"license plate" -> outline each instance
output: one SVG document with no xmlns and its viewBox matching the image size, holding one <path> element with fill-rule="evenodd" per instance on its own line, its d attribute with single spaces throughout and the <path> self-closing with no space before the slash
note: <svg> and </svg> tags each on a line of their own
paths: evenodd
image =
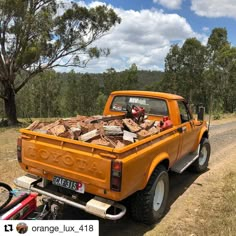
<svg viewBox="0 0 236 236">
<path fill-rule="evenodd" d="M 81 182 L 78 181 L 78 182 L 63 178 L 62 177 L 54 176 L 53 179 L 52 183 L 55 185 L 69 189 L 80 193 L 84 193 L 85 191 L 85 185 Z"/>
</svg>

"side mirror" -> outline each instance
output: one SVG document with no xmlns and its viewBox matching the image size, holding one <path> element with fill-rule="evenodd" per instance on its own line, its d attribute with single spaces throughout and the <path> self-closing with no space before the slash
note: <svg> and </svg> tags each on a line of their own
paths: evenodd
<svg viewBox="0 0 236 236">
<path fill-rule="evenodd" d="M 205 111 L 205 107 L 201 106 L 199 106 L 198 110 L 198 114 L 197 118 L 198 120 L 203 121 L 204 119 Z"/>
</svg>

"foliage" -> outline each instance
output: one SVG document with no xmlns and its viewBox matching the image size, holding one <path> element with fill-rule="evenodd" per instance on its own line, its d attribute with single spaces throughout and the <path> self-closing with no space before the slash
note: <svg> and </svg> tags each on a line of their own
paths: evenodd
<svg viewBox="0 0 236 236">
<path fill-rule="evenodd" d="M 165 62 L 165 74 L 161 89 L 161 90 L 179 94 L 185 97 L 192 103 L 196 104 L 200 103 L 204 104 L 209 112 L 213 112 L 214 117 L 218 117 L 224 112 L 233 112 L 236 107 L 236 102 L 235 98 L 236 94 L 236 48 L 231 46 L 227 38 L 227 31 L 223 28 L 214 28 L 209 38 L 206 46 L 202 45 L 197 39 L 193 38 L 186 39 L 182 47 L 177 45 L 173 45 L 166 57 Z"/>
<path fill-rule="evenodd" d="M 129 69 L 119 73 L 116 72 L 114 68 L 112 68 L 108 69 L 104 74 L 103 72 L 104 88 L 104 93 L 105 95 L 109 95 L 112 91 L 121 90 L 131 90 L 137 88 L 137 84 L 138 80 L 137 75 L 137 67 L 134 63 Z"/>
<path fill-rule="evenodd" d="M 18 116 L 23 118 L 38 117 L 65 117 L 76 116 L 77 114 L 86 115 L 90 115 L 101 114 L 105 105 L 107 98 L 111 91 L 115 90 L 136 89 L 137 83 L 137 70 L 136 66 L 131 66 L 131 68 L 121 72 L 117 72 L 114 70 L 109 70 L 105 73 L 100 75 L 84 74 L 75 73 L 74 71 L 67 73 L 57 73 L 53 70 L 45 72 L 36 76 L 41 76 L 41 78 L 37 78 L 29 82 L 17 95 Z"/>
<path fill-rule="evenodd" d="M 32 78 L 43 71 L 51 69 L 60 66 L 64 67 L 73 66 L 85 67 L 89 60 L 94 57 L 98 58 L 101 55 L 108 55 L 109 49 L 101 49 L 94 46 L 93 42 L 103 36 L 113 26 L 117 23 L 120 23 L 120 19 L 112 9 L 104 5 L 91 8 L 82 7 L 72 1 L 69 8 L 63 8 L 63 4 L 58 3 L 56 0 L 27 0 L 23 1 L 17 0 L 2 0 L 0 3 L 0 51 L 1 55 L 0 60 L 0 98 L 4 99 L 6 116 L 11 124 L 17 123 L 15 100 L 15 96 L 28 82 Z M 42 79 L 39 75 L 37 78 Z"/>
</svg>

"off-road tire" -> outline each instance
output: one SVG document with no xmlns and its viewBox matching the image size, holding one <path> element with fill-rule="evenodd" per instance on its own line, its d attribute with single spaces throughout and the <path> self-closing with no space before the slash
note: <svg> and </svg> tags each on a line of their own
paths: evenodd
<svg viewBox="0 0 236 236">
<path fill-rule="evenodd" d="M 156 167 L 151 176 L 146 187 L 141 191 L 139 191 L 132 196 L 130 200 L 131 200 L 130 205 L 132 218 L 137 221 L 142 222 L 149 225 L 156 223 L 164 214 L 167 202 L 169 190 L 169 177 L 167 171 L 165 167 L 161 165 L 160 165 Z M 154 209 L 155 193 L 156 187 L 158 190 L 157 184 L 159 183 L 162 187 L 163 191 L 163 197 L 161 197 L 162 200 L 156 210 Z"/>
<path fill-rule="evenodd" d="M 209 157 L 210 159 L 211 147 L 209 141 L 207 138 L 203 138 L 201 141 L 200 146 L 199 157 L 193 163 L 190 167 L 190 170 L 196 173 L 201 173 L 206 171 L 208 167 Z"/>
</svg>

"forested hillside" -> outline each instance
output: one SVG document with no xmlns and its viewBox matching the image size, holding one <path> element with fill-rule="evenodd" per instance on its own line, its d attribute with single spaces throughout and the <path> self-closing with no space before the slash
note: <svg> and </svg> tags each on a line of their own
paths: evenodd
<svg viewBox="0 0 236 236">
<path fill-rule="evenodd" d="M 34 79 L 29 81 L 16 95 L 17 116 L 22 118 L 59 117 L 65 117 L 74 116 L 78 114 L 84 115 L 101 114 L 108 95 L 113 91 L 118 90 L 147 90 L 167 92 L 178 94 L 183 96 L 192 104 L 196 105 L 201 103 L 205 106 L 207 112 L 212 112 L 216 118 L 220 117 L 221 113 L 228 112 L 232 113 L 236 111 L 236 48 L 231 45 L 227 38 L 227 31 L 223 28 L 217 28 L 212 31 L 206 46 L 195 38 L 190 38 L 186 40 L 182 46 L 177 45 L 172 45 L 165 59 L 165 68 L 164 72 L 139 70 L 135 64 L 126 70 L 118 73 L 114 68 L 107 69 L 106 72 L 98 74 L 83 74 L 72 71 L 68 73 L 58 73 L 51 69 L 37 75 Z M 3 100 L 0 100 L 0 117 L 5 117 Z"/>
<path fill-rule="evenodd" d="M 64 117 L 73 116 L 79 114 L 87 115 L 96 114 L 100 114 L 102 111 L 108 95 L 115 90 L 133 89 L 142 90 L 146 90 L 154 83 L 161 80 L 163 76 L 163 72 L 147 71 L 137 71 L 135 64 L 129 69 L 122 72 L 117 72 L 113 69 L 106 70 L 107 72 L 100 74 L 80 74 L 73 71 L 69 73 L 57 73 L 54 71 L 48 71 L 41 74 L 36 78 L 32 80 L 18 93 L 16 98 L 17 106 L 17 111 L 18 117 L 26 118 L 39 117 Z M 3 103 L 0 106 L 0 117 L 4 117 Z"/>
</svg>

